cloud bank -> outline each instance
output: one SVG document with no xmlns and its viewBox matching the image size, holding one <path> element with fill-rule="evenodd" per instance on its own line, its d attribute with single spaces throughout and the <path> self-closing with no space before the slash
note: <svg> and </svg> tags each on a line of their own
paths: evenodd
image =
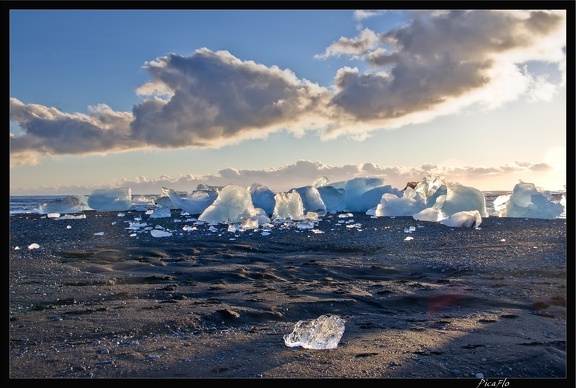
<svg viewBox="0 0 576 388">
<path fill-rule="evenodd" d="M 143 176 L 111 182 L 108 186 L 99 184 L 92 186 L 39 186 L 34 189 L 40 194 L 68 195 L 73 194 L 89 194 L 95 189 L 106 188 L 131 187 L 133 194 L 162 194 L 161 187 L 167 187 L 180 191 L 192 192 L 200 183 L 212 186 L 224 186 L 231 184 L 247 187 L 253 183 L 263 184 L 276 192 L 289 190 L 293 188 L 311 185 L 317 178 L 324 177 L 328 178 L 328 184 L 360 177 L 371 177 L 382 178 L 393 187 L 403 189 L 408 181 L 418 181 L 428 175 L 442 176 L 448 181 L 456 182 L 483 190 L 482 182 L 491 182 L 500 177 L 502 181 L 500 190 L 512 190 L 518 179 L 533 183 L 538 174 L 545 174 L 553 169 L 546 163 L 530 163 L 517 161 L 511 164 L 489 167 L 468 166 L 450 167 L 429 164 L 413 167 L 399 167 L 385 166 L 375 163 L 347 164 L 339 166 L 328 165 L 318 161 L 299 160 L 295 163 L 276 168 L 256 169 L 247 169 L 223 168 L 215 174 L 200 175 L 188 174 L 177 177 L 163 176 L 152 178 Z M 10 187 L 11 195 L 33 195 L 36 193 L 27 188 Z M 499 189 L 492 186 L 487 189 Z"/>
<path fill-rule="evenodd" d="M 187 57 L 172 53 L 143 64 L 152 79 L 135 91 L 144 99 L 129 112 L 116 112 L 104 104 L 89 108 L 88 114 L 62 112 L 56 108 L 24 103 L 15 97 L 10 99 L 10 120 L 21 129 L 10 136 L 10 166 L 38 164 L 46 156 L 107 153 L 150 148 L 218 147 L 237 143 L 247 139 L 264 138 L 274 131 L 287 131 L 297 136 L 311 130 L 324 139 L 346 136 L 361 141 L 377 130 L 396 129 L 409 124 L 421 123 L 471 107 L 494 108 L 519 98 L 548 99 L 565 83 L 566 15 L 564 11 L 460 11 L 417 11 L 410 13 L 410 19 L 400 27 L 381 32 L 363 28 L 356 37 L 342 37 L 316 56 L 321 61 L 340 55 L 364 61 L 367 71 L 344 66 L 335 73 L 333 89 L 300 78 L 290 70 L 240 59 L 228 52 L 200 48 Z M 556 63 L 563 76 L 558 82 L 531 73 L 529 63 Z M 374 19 L 379 15 L 369 12 L 355 12 L 355 20 Z"/>
</svg>

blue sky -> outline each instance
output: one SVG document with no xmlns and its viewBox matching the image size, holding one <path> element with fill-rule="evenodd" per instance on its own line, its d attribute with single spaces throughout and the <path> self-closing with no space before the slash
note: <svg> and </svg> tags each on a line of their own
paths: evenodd
<svg viewBox="0 0 576 388">
<path fill-rule="evenodd" d="M 432 174 L 483 190 L 511 190 L 519 179 L 549 190 L 562 190 L 566 182 L 566 11 L 520 10 L 516 11 L 320 10 L 41 10 L 13 9 L 9 10 L 10 33 L 10 195 L 55 194 L 87 194 L 100 187 L 131 187 L 134 193 L 160 194 L 162 186 L 190 192 L 200 183 L 213 185 L 261 183 L 277 191 L 308 185 L 321 175 L 334 182 L 361 176 L 381 176 L 395 188 Z"/>
</svg>

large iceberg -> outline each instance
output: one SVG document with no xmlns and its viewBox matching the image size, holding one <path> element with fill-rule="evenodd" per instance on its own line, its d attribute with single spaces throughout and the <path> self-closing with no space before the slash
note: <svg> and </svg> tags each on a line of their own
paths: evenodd
<svg viewBox="0 0 576 388">
<path fill-rule="evenodd" d="M 92 209 L 99 211 L 125 211 L 131 208 L 132 204 L 132 196 L 130 188 L 113 188 L 111 189 L 96 189 L 87 197 L 87 205 Z"/>
<path fill-rule="evenodd" d="M 249 190 L 240 186 L 234 185 L 227 185 L 219 193 L 215 201 L 202 212 L 197 219 L 211 224 L 226 223 L 240 223 L 253 216 L 261 215 L 259 211 L 257 212 L 253 204 L 251 195 Z"/>
<path fill-rule="evenodd" d="M 498 196 L 494 201 L 494 209 L 498 217 L 514 217 L 533 218 L 554 219 L 559 217 L 566 210 L 561 203 L 553 202 L 551 193 L 536 186 L 532 183 L 527 183 L 519 181 L 515 186 L 511 195 Z"/>
</svg>

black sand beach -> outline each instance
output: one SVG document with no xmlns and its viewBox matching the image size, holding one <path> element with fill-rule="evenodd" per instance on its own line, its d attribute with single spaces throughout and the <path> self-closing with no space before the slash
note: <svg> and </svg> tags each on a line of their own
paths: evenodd
<svg viewBox="0 0 576 388">
<path fill-rule="evenodd" d="M 102 213 L 87 211 L 86 219 L 56 220 L 34 215 L 10 216 L 9 269 L 9 375 L 10 379 L 79 378 L 357 378 L 474 380 L 467 385 L 476 387 L 480 379 L 553 379 L 562 386 L 573 373 L 567 366 L 567 295 L 566 219 L 485 218 L 479 228 L 451 228 L 438 223 L 416 221 L 412 217 L 372 218 L 362 213 L 341 219 L 336 215 L 324 217 L 315 228 L 325 233 L 275 226 L 266 237 L 259 231 L 227 232 L 227 225 L 217 225 L 218 232 L 210 232 L 207 226 L 197 226 L 197 230 L 184 231 L 178 210 L 170 218 L 150 219 L 138 212 Z M 345 320 L 345 332 L 336 350 L 318 350 L 286 347 L 282 338 L 301 320 L 314 319 L 324 314 L 338 315 Z M 127 222 L 142 216 L 142 222 L 174 231 L 171 237 L 152 237 L 150 233 L 129 231 Z M 40 248 L 27 249 L 35 242 Z"/>
</svg>

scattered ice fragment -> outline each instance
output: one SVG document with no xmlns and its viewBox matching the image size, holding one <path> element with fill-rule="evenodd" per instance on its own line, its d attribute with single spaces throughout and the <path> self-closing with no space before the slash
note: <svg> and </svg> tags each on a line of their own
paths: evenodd
<svg viewBox="0 0 576 388">
<path fill-rule="evenodd" d="M 129 225 L 126 229 L 136 230 L 143 227 L 147 226 L 147 223 L 132 222 L 128 221 Z"/>
<path fill-rule="evenodd" d="M 414 238 L 409 236 L 405 238 L 404 241 L 408 241 L 413 240 L 413 239 Z"/>
<path fill-rule="evenodd" d="M 66 229 L 71 229 L 71 227 L 72 226 L 68 225 L 67 224 Z"/>
<path fill-rule="evenodd" d="M 104 234 L 104 232 L 97 232 L 93 234 L 96 236 L 103 236 Z"/>
<path fill-rule="evenodd" d="M 306 220 L 304 221 L 302 221 L 297 224 L 297 228 L 300 229 L 313 229 L 314 227 L 314 223 L 310 221 Z"/>
<path fill-rule="evenodd" d="M 80 219 L 86 219 L 86 215 L 84 214 L 74 215 L 66 214 L 68 215 L 61 216 L 55 219 L 58 220 L 63 220 Z"/>
<path fill-rule="evenodd" d="M 336 349 L 345 329 L 345 321 L 337 315 L 322 315 L 316 319 L 305 321 L 298 321 L 295 325 L 292 333 L 284 335 L 284 341 L 286 346 L 291 347 L 301 347 L 307 349 Z"/>
<path fill-rule="evenodd" d="M 167 237 L 172 236 L 172 233 L 156 229 L 154 229 L 150 231 L 150 233 L 152 236 L 153 237 Z"/>
<path fill-rule="evenodd" d="M 151 210 L 150 217 L 151 218 L 170 218 L 171 216 L 171 209 L 167 207 L 160 207 L 153 210 Z"/>
<path fill-rule="evenodd" d="M 451 227 L 461 227 L 478 228 L 482 222 L 482 219 L 479 212 L 476 210 L 471 211 L 463 211 L 455 213 L 446 219 L 440 222 L 442 224 Z"/>
<path fill-rule="evenodd" d="M 34 249 L 38 249 L 40 247 L 37 243 L 33 243 L 29 245 L 28 248 L 30 250 Z"/>
</svg>

